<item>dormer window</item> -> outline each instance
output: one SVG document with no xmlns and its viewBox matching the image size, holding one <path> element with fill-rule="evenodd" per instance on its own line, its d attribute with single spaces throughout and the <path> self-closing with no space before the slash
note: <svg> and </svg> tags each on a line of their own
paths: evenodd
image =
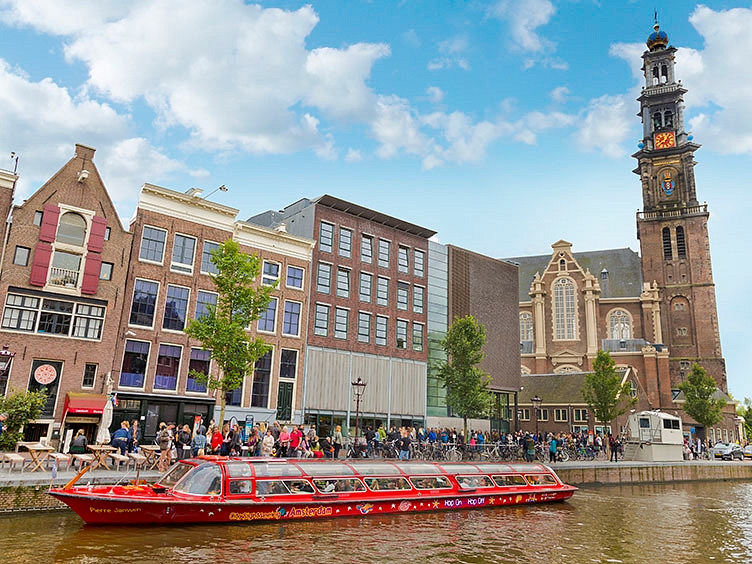
<svg viewBox="0 0 752 564">
<path fill-rule="evenodd" d="M 85 241 L 87 222 L 81 215 L 71 212 L 63 214 L 60 218 L 56 239 L 56 242 L 66 244 L 83 247 Z"/>
</svg>

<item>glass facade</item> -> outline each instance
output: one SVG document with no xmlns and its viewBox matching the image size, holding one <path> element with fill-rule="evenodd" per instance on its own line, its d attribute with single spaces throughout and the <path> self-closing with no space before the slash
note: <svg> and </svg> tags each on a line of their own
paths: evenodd
<svg viewBox="0 0 752 564">
<path fill-rule="evenodd" d="M 427 300 L 428 304 L 427 319 L 428 372 L 427 383 L 427 416 L 443 417 L 448 415 L 445 399 L 446 391 L 441 385 L 436 375 L 436 365 L 446 359 L 446 354 L 439 344 L 446 334 L 448 327 L 448 249 L 443 245 L 429 241 L 428 280 Z"/>
</svg>

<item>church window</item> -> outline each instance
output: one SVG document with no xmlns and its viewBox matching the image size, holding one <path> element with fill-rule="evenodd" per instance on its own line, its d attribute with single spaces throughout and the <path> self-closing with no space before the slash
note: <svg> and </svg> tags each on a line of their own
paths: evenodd
<svg viewBox="0 0 752 564">
<path fill-rule="evenodd" d="M 661 66 L 661 83 L 667 83 L 668 79 L 668 69 L 666 65 L 665 64 Z"/>
<path fill-rule="evenodd" d="M 559 262 L 559 271 L 566 271 L 566 260 L 562 258 Z"/>
<path fill-rule="evenodd" d="M 572 280 L 567 278 L 560 278 L 554 282 L 553 289 L 554 298 L 555 326 L 555 339 L 572 340 L 576 338 L 575 326 L 575 298 L 574 285 Z"/>
<path fill-rule="evenodd" d="M 629 384 L 629 394 L 631 398 L 636 398 L 637 396 L 637 388 L 636 384 L 632 381 L 630 381 Z"/>
<path fill-rule="evenodd" d="M 620 340 L 626 340 L 631 338 L 631 320 L 629 315 L 625 310 L 617 309 L 609 313 L 608 318 L 608 323 L 609 339 Z"/>
<path fill-rule="evenodd" d="M 677 226 L 676 230 L 677 252 L 678 258 L 686 258 L 686 247 L 684 230 L 682 226 Z"/>
<path fill-rule="evenodd" d="M 533 331 L 532 314 L 528 312 L 524 312 L 519 314 L 520 328 L 520 341 L 533 341 Z"/>
<path fill-rule="evenodd" d="M 663 121 L 664 127 L 670 128 L 673 127 L 673 113 L 670 111 L 666 111 L 664 112 Z"/>
<path fill-rule="evenodd" d="M 653 68 L 653 79 L 652 81 L 653 85 L 657 85 L 659 82 L 659 69 L 657 65 Z"/>
<path fill-rule="evenodd" d="M 653 115 L 653 130 L 657 130 L 662 128 L 662 115 L 660 111 L 656 111 Z"/>
<path fill-rule="evenodd" d="M 662 231 L 663 243 L 663 252 L 665 260 L 672 260 L 673 258 L 671 240 L 671 235 L 669 227 L 664 227 Z"/>
</svg>

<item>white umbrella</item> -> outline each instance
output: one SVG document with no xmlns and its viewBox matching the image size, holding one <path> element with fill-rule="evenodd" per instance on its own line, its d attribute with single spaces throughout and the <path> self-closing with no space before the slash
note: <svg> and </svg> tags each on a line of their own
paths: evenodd
<svg viewBox="0 0 752 564">
<path fill-rule="evenodd" d="M 112 422 L 113 416 L 113 408 L 112 401 L 108 398 L 104 407 L 96 439 L 96 444 L 105 444 L 110 442 L 110 435 L 109 428 Z"/>
</svg>

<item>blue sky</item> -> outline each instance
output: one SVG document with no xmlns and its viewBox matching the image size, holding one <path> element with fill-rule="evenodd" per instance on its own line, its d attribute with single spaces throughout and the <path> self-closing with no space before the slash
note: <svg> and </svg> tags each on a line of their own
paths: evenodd
<svg viewBox="0 0 752 564">
<path fill-rule="evenodd" d="M 34 191 L 73 155 L 73 144 L 82 143 L 98 149 L 95 160 L 125 223 L 132 215 L 141 185 L 147 182 L 174 189 L 230 187 L 211 198 L 240 209 L 241 218 L 325 192 L 437 230 L 440 240 L 496 257 L 549 253 L 553 242 L 565 238 L 579 251 L 629 247 L 638 251 L 634 212 L 641 207 L 640 186 L 632 157 L 641 134 L 636 98 L 642 85 L 641 60 L 657 3 L 661 25 L 677 48 L 677 74 L 687 88 L 685 120 L 701 148 L 696 154 L 697 198 L 709 203 L 711 243 L 722 341 L 731 392 L 736 398 L 752 397 L 752 382 L 745 369 L 746 321 L 752 314 L 746 283 L 751 273 L 745 255 L 751 238 L 742 228 L 752 209 L 748 179 L 752 149 L 752 64 L 752 2 L 731 1 L 555 0 L 356 0 L 303 3 L 287 1 L 252 4 L 239 1 L 0 0 L 0 168 L 12 169 L 11 150 L 19 155 L 20 199 Z"/>
</svg>

